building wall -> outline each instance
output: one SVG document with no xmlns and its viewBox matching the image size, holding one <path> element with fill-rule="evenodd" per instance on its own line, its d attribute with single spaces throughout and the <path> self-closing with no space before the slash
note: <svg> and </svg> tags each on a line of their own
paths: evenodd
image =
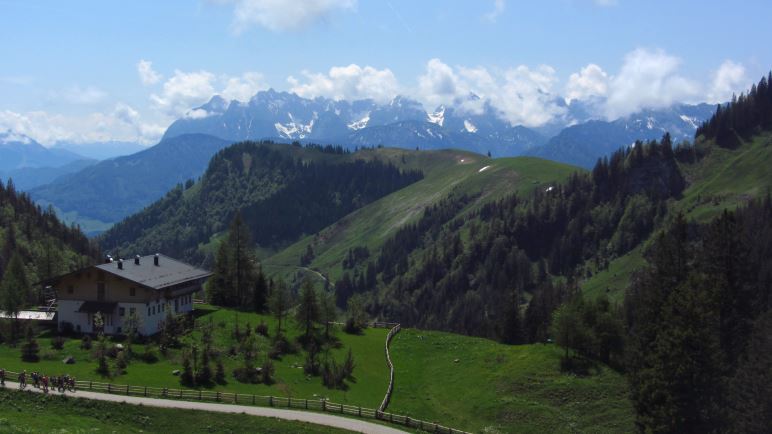
<svg viewBox="0 0 772 434">
<path fill-rule="evenodd" d="M 133 307 L 138 319 L 138 333 L 145 335 L 157 334 L 166 315 L 166 310 L 171 309 L 172 314 L 181 314 L 193 311 L 193 293 L 201 290 L 201 282 L 193 282 L 189 285 L 185 285 L 171 292 L 153 290 L 139 286 L 128 280 L 92 268 L 79 273 L 63 277 L 56 285 L 58 300 L 58 323 L 60 330 L 65 322 L 72 324 L 73 330 L 85 333 L 94 333 L 92 314 L 77 312 L 84 301 L 98 301 L 98 285 L 101 281 L 105 286 L 105 295 L 102 301 L 118 303 L 113 313 L 102 315 L 105 321 L 104 330 L 105 334 L 117 334 L 126 332 L 126 322 Z M 134 288 L 133 295 L 130 288 Z M 123 308 L 123 315 L 119 314 Z"/>
</svg>

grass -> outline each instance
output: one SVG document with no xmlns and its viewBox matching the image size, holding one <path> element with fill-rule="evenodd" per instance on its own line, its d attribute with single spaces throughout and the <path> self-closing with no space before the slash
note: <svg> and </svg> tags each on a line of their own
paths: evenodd
<svg viewBox="0 0 772 434">
<path fill-rule="evenodd" d="M 306 377 L 302 368 L 305 356 L 302 352 L 283 356 L 281 360 L 274 361 L 276 382 L 270 386 L 261 384 L 246 384 L 236 381 L 232 374 L 233 369 L 242 365 L 243 360 L 240 354 L 222 356 L 228 381 L 226 385 L 216 385 L 208 390 L 312 399 L 325 397 L 335 402 L 372 408 L 376 408 L 380 403 L 388 385 L 388 372 L 383 353 L 383 347 L 387 331 L 383 329 L 368 329 L 361 335 L 349 335 L 339 330 L 335 333 L 340 341 L 340 347 L 330 351 L 330 356 L 341 362 L 350 347 L 356 363 L 354 373 L 355 381 L 348 381 L 348 390 L 332 390 L 322 386 L 320 377 Z M 51 350 L 51 333 L 43 332 L 37 339 L 41 349 L 41 361 L 34 363 L 21 362 L 19 347 L 10 348 L 6 345 L 0 346 L 0 367 L 13 371 L 24 369 L 46 373 L 50 375 L 68 374 L 73 375 L 79 380 L 87 380 L 144 386 L 180 388 L 179 377 L 172 375 L 172 371 L 181 369 L 181 350 L 171 350 L 166 358 L 160 355 L 157 363 L 146 363 L 135 357 L 128 366 L 125 374 L 107 378 L 103 377 L 95 372 L 97 364 L 90 351 L 80 349 L 80 339 L 68 339 L 63 350 Z M 248 322 L 252 330 L 261 322 L 266 322 L 272 334 L 276 327 L 275 318 L 246 312 L 241 312 L 204 305 L 196 308 L 198 327 L 210 321 L 214 327 L 214 344 L 225 354 L 234 341 L 231 336 L 233 325 L 238 321 L 242 330 Z M 261 336 L 258 340 L 258 367 L 266 357 L 270 344 L 268 339 Z M 200 347 L 200 331 L 196 330 L 182 339 L 184 346 L 195 344 Z M 292 321 L 284 327 L 291 340 L 299 333 Z M 76 364 L 66 365 L 61 362 L 69 354 L 76 359 Z M 134 353 L 141 353 L 144 346 L 135 344 Z"/>
<path fill-rule="evenodd" d="M 46 396 L 41 394 L 0 389 L 0 433 L 127 433 L 146 432 L 172 434 L 179 433 L 238 433 L 243 432 L 278 433 L 343 433 L 348 431 L 300 422 L 236 414 L 229 414 L 192 410 L 157 408 L 58 396 Z"/>
<path fill-rule="evenodd" d="M 466 337 L 447 333 L 404 329 L 392 341 L 391 351 L 395 369 L 395 391 L 389 410 L 394 412 L 475 432 L 561 433 L 582 432 L 626 433 L 634 431 L 634 412 L 628 397 L 627 385 L 622 375 L 604 366 L 599 366 L 597 372 L 587 378 L 559 373 L 559 362 L 562 351 L 554 346 L 540 344 L 516 346 L 503 345 L 486 339 Z"/>
<path fill-rule="evenodd" d="M 621 303 L 624 299 L 625 292 L 630 283 L 630 278 L 633 272 L 641 268 L 646 263 L 642 255 L 643 245 L 641 245 L 621 257 L 613 259 L 606 270 L 599 271 L 581 284 L 582 293 L 587 297 L 593 299 L 606 295 L 611 302 L 616 303 Z"/>
<path fill-rule="evenodd" d="M 424 152 L 385 148 L 361 151 L 357 155 L 361 158 L 376 158 L 390 162 L 403 169 L 420 169 L 425 175 L 424 179 L 378 200 L 352 213 L 316 234 L 305 238 L 263 261 L 262 266 L 270 275 L 279 275 L 292 280 L 296 273 L 306 274 L 298 267 L 300 257 L 311 243 L 316 255 L 309 268 L 328 274 L 334 281 L 342 276 L 341 262 L 349 249 L 358 246 L 367 246 L 372 255 L 399 227 L 418 219 L 425 208 L 437 202 L 455 190 L 481 197 L 468 208 L 473 208 L 483 202 L 494 200 L 513 193 L 524 193 L 538 187 L 562 181 L 579 168 L 540 159 L 524 157 L 493 159 L 465 151 L 448 150 Z"/>
</svg>

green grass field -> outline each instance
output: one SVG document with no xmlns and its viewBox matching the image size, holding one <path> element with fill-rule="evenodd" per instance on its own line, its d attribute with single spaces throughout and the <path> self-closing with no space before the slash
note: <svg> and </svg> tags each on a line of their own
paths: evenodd
<svg viewBox="0 0 772 434">
<path fill-rule="evenodd" d="M 400 227 L 419 218 L 425 208 L 435 203 L 455 190 L 467 194 L 480 195 L 479 199 L 468 206 L 467 210 L 512 193 L 523 193 L 561 181 L 580 168 L 535 158 L 522 157 L 493 159 L 469 152 L 452 150 L 421 152 L 385 148 L 362 151 L 358 155 L 362 158 L 377 158 L 388 161 L 403 169 L 420 169 L 425 175 L 424 179 L 368 205 L 352 213 L 316 234 L 305 238 L 274 255 L 263 259 L 262 265 L 269 274 L 282 276 L 291 280 L 295 273 L 303 273 L 298 266 L 300 257 L 311 243 L 316 255 L 309 268 L 322 271 L 336 281 L 342 274 L 341 262 L 349 249 L 358 246 L 367 246 L 373 253 Z"/>
<path fill-rule="evenodd" d="M 368 329 L 361 335 L 350 335 L 338 330 L 335 334 L 340 340 L 340 347 L 332 350 L 329 355 L 341 362 L 350 347 L 357 365 L 354 371 L 355 381 L 348 381 L 349 390 L 332 390 L 322 386 L 320 377 L 306 377 L 302 368 L 305 356 L 302 352 L 283 356 L 281 360 L 274 361 L 276 382 L 271 385 L 239 383 L 232 375 L 233 369 L 242 365 L 243 360 L 240 354 L 222 356 L 228 380 L 226 385 L 217 385 L 207 390 L 313 399 L 325 397 L 335 402 L 374 408 L 380 404 L 388 385 L 388 372 L 383 353 L 383 348 L 387 329 Z M 10 348 L 5 343 L 0 348 L 0 367 L 13 371 L 24 369 L 56 375 L 67 374 L 73 375 L 79 380 L 87 380 L 144 386 L 182 388 L 178 377 L 171 374 L 174 369 L 182 369 L 181 350 L 171 350 L 167 358 L 159 354 L 159 361 L 155 363 L 146 363 L 135 357 L 128 366 L 125 374 L 106 378 L 95 372 L 97 364 L 90 351 L 80 349 L 80 339 L 68 339 L 63 350 L 51 350 L 51 335 L 45 331 L 39 338 L 41 361 L 34 363 L 22 363 L 19 347 Z M 197 325 L 211 321 L 214 327 L 215 346 L 225 353 L 234 342 L 230 334 L 237 320 L 243 330 L 248 322 L 252 330 L 262 321 L 266 322 L 272 334 L 276 326 L 274 318 L 268 316 L 222 309 L 204 305 L 197 308 Z M 260 336 L 258 340 L 258 367 L 266 356 L 270 345 L 268 339 Z M 183 339 L 183 344 L 200 344 L 200 331 L 195 331 Z M 292 339 L 300 333 L 291 322 L 286 329 L 288 336 Z M 66 365 L 61 362 L 69 354 L 76 359 L 76 364 Z M 134 352 L 143 352 L 143 346 L 134 344 Z"/>
<path fill-rule="evenodd" d="M 7 433 L 132 433 L 143 432 L 173 434 L 178 433 L 231 433 L 254 432 L 279 434 L 284 433 L 344 433 L 348 431 L 325 427 L 306 423 L 251 416 L 243 414 L 227 414 L 192 410 L 170 409 L 149 407 L 56 396 L 46 396 L 41 394 L 0 389 L 0 432 Z"/>
<path fill-rule="evenodd" d="M 634 413 L 628 397 L 627 385 L 622 375 L 603 366 L 591 376 L 581 377 L 559 373 L 559 361 L 562 351 L 553 345 L 534 345 L 508 346 L 484 339 L 467 337 L 446 333 L 405 329 L 393 339 L 391 349 L 395 370 L 395 389 L 389 411 L 437 422 L 474 432 L 500 432 L 535 433 L 554 432 L 567 433 L 582 432 L 627 433 L 634 431 Z"/>
<path fill-rule="evenodd" d="M 608 269 L 595 273 L 593 276 L 581 283 L 582 294 L 591 299 L 595 299 L 604 295 L 613 303 L 621 303 L 624 299 L 625 291 L 628 287 L 630 283 L 630 277 L 634 271 L 646 264 L 642 254 L 643 247 L 639 246 L 626 254 L 610 261 Z"/>
</svg>

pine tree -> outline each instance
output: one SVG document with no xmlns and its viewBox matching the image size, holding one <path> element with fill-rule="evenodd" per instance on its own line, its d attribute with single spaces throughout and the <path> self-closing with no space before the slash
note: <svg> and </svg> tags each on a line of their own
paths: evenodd
<svg viewBox="0 0 772 434">
<path fill-rule="evenodd" d="M 32 326 L 28 326 L 26 329 L 25 343 L 22 345 L 21 352 L 21 357 L 23 361 L 28 362 L 35 362 L 39 361 L 39 346 L 34 336 L 34 331 Z"/>
<path fill-rule="evenodd" d="M 329 340 L 332 323 L 336 321 L 337 317 L 337 308 L 335 302 L 335 295 L 333 292 L 322 290 L 319 295 L 320 319 L 325 329 L 325 340 Z"/>
<path fill-rule="evenodd" d="M 282 323 L 292 305 L 292 296 L 288 287 L 282 280 L 278 280 L 274 286 L 270 296 L 269 305 L 271 312 L 277 319 L 277 327 L 276 336 L 279 337 L 282 333 Z"/>
<path fill-rule="evenodd" d="M 266 305 L 266 300 L 268 292 L 268 287 L 266 279 L 264 273 L 259 269 L 257 276 L 254 286 L 253 300 L 254 310 L 256 312 L 261 312 L 265 311 Z"/>
<path fill-rule="evenodd" d="M 18 328 L 18 313 L 23 307 L 27 300 L 27 294 L 29 286 L 21 257 L 18 253 L 14 253 L 11 258 L 5 273 L 0 284 L 0 309 L 11 315 L 14 319 L 12 327 L 12 341 L 16 339 L 16 335 Z"/>
<path fill-rule="evenodd" d="M 314 324 L 319 322 L 320 318 L 320 310 L 319 303 L 316 291 L 313 286 L 312 282 L 307 278 L 302 284 L 299 302 L 296 313 L 296 319 L 298 327 L 304 331 L 304 339 L 307 344 L 314 329 Z"/>
</svg>

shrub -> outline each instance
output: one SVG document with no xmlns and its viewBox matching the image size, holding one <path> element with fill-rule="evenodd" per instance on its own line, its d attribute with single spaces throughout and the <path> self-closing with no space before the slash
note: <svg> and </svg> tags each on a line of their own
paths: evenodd
<svg viewBox="0 0 772 434">
<path fill-rule="evenodd" d="M 144 351 L 142 355 L 141 354 L 141 359 L 146 363 L 154 363 L 158 361 L 158 357 L 156 353 L 151 344 L 146 344 L 144 347 Z"/>
<path fill-rule="evenodd" d="M 121 375 L 125 373 L 126 371 L 127 365 L 128 367 L 127 358 L 125 352 L 121 352 L 117 355 L 115 364 L 116 368 L 116 375 Z"/>
<path fill-rule="evenodd" d="M 218 359 L 216 365 L 215 377 L 215 381 L 216 383 L 221 385 L 226 384 L 226 377 L 224 367 L 222 361 L 223 360 Z"/>
<path fill-rule="evenodd" d="M 55 336 L 51 341 L 51 345 L 52 349 L 57 350 L 62 350 L 66 341 L 66 339 L 62 336 Z"/>
<path fill-rule="evenodd" d="M 23 361 L 28 362 L 35 362 L 39 361 L 39 346 L 37 342 L 34 337 L 34 332 L 32 327 L 27 327 L 26 334 L 25 342 L 22 346 L 21 351 L 21 357 Z"/>
<path fill-rule="evenodd" d="M 267 324 L 264 323 L 266 322 L 262 322 L 255 327 L 255 332 L 260 335 L 267 337 L 269 334 L 269 330 Z"/>
<path fill-rule="evenodd" d="M 81 340 L 80 348 L 86 350 L 91 350 L 92 346 L 92 338 L 88 335 L 84 335 Z"/>
<path fill-rule="evenodd" d="M 191 365 L 190 355 L 186 352 L 183 356 L 183 370 L 181 374 L 180 379 L 181 384 L 186 386 L 190 386 L 194 385 L 194 376 L 193 371 Z"/>
<path fill-rule="evenodd" d="M 273 363 L 270 358 L 267 358 L 263 364 L 260 374 L 261 380 L 263 384 L 269 385 L 273 383 L 274 367 Z"/>
</svg>

